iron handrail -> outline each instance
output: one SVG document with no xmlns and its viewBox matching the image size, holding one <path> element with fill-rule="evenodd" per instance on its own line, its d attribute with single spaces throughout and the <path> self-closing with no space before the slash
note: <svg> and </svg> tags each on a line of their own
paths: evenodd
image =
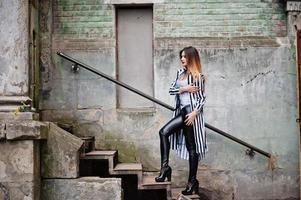
<svg viewBox="0 0 301 200">
<path fill-rule="evenodd" d="M 70 61 L 77 65 L 82 67 L 87 70 L 96 74 L 104 78 L 133 92 L 139 95 L 168 109 L 172 111 L 176 110 L 171 106 L 157 99 L 138 90 L 127 84 L 120 81 L 97 70 L 92 67 L 77 60 L 61 52 L 57 52 L 57 54 L 65 59 Z M 229 134 L 207 123 L 205 123 L 205 127 L 225 137 L 251 149 L 249 153 L 251 156 L 255 151 L 269 158 L 271 158 L 271 154 L 260 149 L 248 143 Z"/>
</svg>

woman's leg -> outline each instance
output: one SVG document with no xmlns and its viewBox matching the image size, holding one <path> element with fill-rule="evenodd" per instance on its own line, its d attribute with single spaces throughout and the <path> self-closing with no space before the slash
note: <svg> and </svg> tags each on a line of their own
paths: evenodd
<svg viewBox="0 0 301 200">
<path fill-rule="evenodd" d="M 170 120 L 166 125 L 161 128 L 159 132 L 160 140 L 161 159 L 161 167 L 165 165 L 168 165 L 170 148 L 169 136 L 177 131 L 182 128 L 183 122 L 183 120 L 182 115 L 179 114 Z"/>
<path fill-rule="evenodd" d="M 194 190 L 196 194 L 198 191 L 199 184 L 196 177 L 197 173 L 198 165 L 198 155 L 196 151 L 196 146 L 195 142 L 193 126 L 188 126 L 184 125 L 183 130 L 183 131 L 185 138 L 186 147 L 189 154 L 189 172 L 188 183 L 186 188 L 183 192 L 182 190 L 182 194 L 187 195 L 189 195 L 193 193 Z M 186 108 L 186 113 L 188 113 L 190 112 L 189 108 L 188 111 Z"/>
<path fill-rule="evenodd" d="M 166 125 L 161 128 L 159 132 L 160 140 L 161 161 L 161 168 L 160 173 L 158 177 L 156 177 L 156 181 L 158 182 L 162 182 L 165 181 L 166 176 L 169 175 L 168 179 L 170 179 L 171 171 L 171 169 L 168 164 L 169 162 L 169 157 L 170 147 L 169 136 L 177 131 L 182 128 L 183 124 L 183 117 L 181 113 L 170 120 Z"/>
<path fill-rule="evenodd" d="M 189 173 L 188 182 L 193 182 L 196 180 L 196 176 L 198 167 L 198 155 L 196 152 L 196 147 L 194 135 L 193 128 L 192 126 L 187 126 L 185 125 L 183 129 L 184 135 L 185 137 L 186 147 L 189 154 Z"/>
</svg>

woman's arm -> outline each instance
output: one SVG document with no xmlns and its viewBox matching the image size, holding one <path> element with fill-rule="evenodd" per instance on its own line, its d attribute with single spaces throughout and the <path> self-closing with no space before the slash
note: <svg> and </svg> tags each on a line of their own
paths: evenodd
<svg viewBox="0 0 301 200">
<path fill-rule="evenodd" d="M 182 87 L 176 87 L 176 83 L 178 78 L 179 78 L 180 72 L 179 74 L 179 69 L 177 72 L 177 76 L 175 80 L 173 81 L 169 90 L 169 94 L 172 95 L 180 94 L 186 92 L 194 93 L 199 91 L 199 86 L 197 86 L 193 85 L 193 84 Z"/>
</svg>

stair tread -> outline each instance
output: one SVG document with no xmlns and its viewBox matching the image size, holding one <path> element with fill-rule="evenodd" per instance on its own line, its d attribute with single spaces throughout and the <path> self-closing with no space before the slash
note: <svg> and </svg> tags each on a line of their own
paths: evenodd
<svg viewBox="0 0 301 200">
<path fill-rule="evenodd" d="M 143 176 L 143 181 L 142 185 L 145 186 L 160 185 L 169 185 L 172 183 L 170 182 L 166 182 L 168 181 L 162 182 L 156 182 L 155 179 L 156 176 Z"/>
<path fill-rule="evenodd" d="M 200 200 L 200 197 L 197 195 L 187 195 L 185 196 L 181 194 L 177 195 L 179 196 L 173 197 L 172 196 L 172 200 Z"/>
<path fill-rule="evenodd" d="M 86 140 L 91 140 L 95 138 L 92 136 L 83 136 L 78 138 L 81 138 L 79 139 Z"/>
<path fill-rule="evenodd" d="M 142 164 L 140 163 L 120 163 L 116 165 L 114 169 L 116 171 L 121 171 L 125 170 L 130 171 L 142 171 Z"/>
<path fill-rule="evenodd" d="M 108 156 L 113 155 L 118 151 L 108 151 L 94 150 L 96 151 L 92 151 L 85 154 L 85 156 Z"/>
<path fill-rule="evenodd" d="M 195 194 L 191 195 L 185 195 L 185 196 L 181 194 L 181 191 L 185 189 L 183 188 L 173 188 L 171 189 L 172 195 L 172 199 L 185 199 L 198 200 L 200 199 L 199 195 Z M 180 196 L 183 198 L 176 198 Z"/>
</svg>

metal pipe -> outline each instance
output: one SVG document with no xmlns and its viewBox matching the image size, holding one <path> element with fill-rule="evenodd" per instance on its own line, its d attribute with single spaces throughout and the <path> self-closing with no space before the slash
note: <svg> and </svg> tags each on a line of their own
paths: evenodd
<svg viewBox="0 0 301 200">
<path fill-rule="evenodd" d="M 227 138 L 236 142 L 253 150 L 269 158 L 271 157 L 271 154 L 264 151 L 250 144 L 246 143 L 246 142 L 231 135 L 217 128 L 212 126 L 209 124 L 205 123 L 206 128 L 207 128 L 222 135 Z"/>
<path fill-rule="evenodd" d="M 171 106 L 157 99 L 138 90 L 134 88 L 127 84 L 117 80 L 112 77 L 105 74 L 97 70 L 92 67 L 81 62 L 61 52 L 57 52 L 58 55 L 86 69 L 87 70 L 92 72 L 123 87 L 135 93 L 148 99 L 149 100 L 154 102 L 172 111 L 176 110 Z M 271 154 L 264 151 L 258 148 L 239 139 L 215 127 L 209 124 L 205 123 L 205 127 L 225 137 L 251 149 L 269 158 L 271 158 Z"/>
</svg>

